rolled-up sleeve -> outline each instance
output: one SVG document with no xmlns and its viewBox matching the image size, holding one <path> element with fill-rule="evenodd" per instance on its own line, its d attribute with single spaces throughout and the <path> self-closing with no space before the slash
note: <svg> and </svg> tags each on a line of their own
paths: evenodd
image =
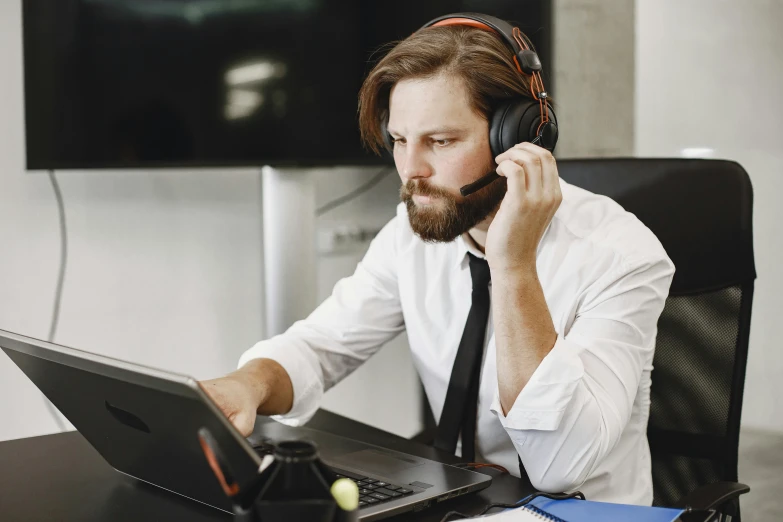
<svg viewBox="0 0 783 522">
<path fill-rule="evenodd" d="M 252 359 L 269 358 L 280 363 L 292 380 L 294 395 L 293 407 L 287 414 L 271 417 L 285 424 L 296 426 L 306 423 L 318 409 L 325 391 L 348 375 L 386 343 L 403 331 L 404 325 L 396 274 L 396 230 L 399 217 L 395 217 L 377 234 L 353 275 L 338 281 L 331 295 L 305 319 L 298 321 L 282 334 L 258 343 L 243 354 L 239 361 L 239 368 Z"/>
<path fill-rule="evenodd" d="M 591 474 L 606 455 L 616 446 L 629 420 L 645 368 L 651 363 L 657 331 L 657 322 L 663 309 L 674 273 L 673 263 L 665 257 L 653 260 L 625 261 L 594 283 L 589 299 L 584 300 L 567 332 L 560 334 L 553 348 L 536 369 L 508 412 L 504 416 L 497 391 L 491 407 L 510 437 L 534 486 L 541 491 L 570 491 L 578 488 Z"/>
</svg>

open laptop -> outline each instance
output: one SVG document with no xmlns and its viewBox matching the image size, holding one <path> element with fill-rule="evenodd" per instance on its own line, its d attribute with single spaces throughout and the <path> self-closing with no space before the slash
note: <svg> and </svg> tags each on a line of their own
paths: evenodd
<svg viewBox="0 0 783 522">
<path fill-rule="evenodd" d="M 247 440 L 237 431 L 193 378 L 65 347 L 0 330 L 0 347 L 66 417 L 112 467 L 124 474 L 231 513 L 231 506 L 207 462 L 198 440 L 198 430 L 204 426 L 210 431 L 231 466 L 235 481 L 241 486 L 249 484 L 256 475 L 270 443 L 283 440 L 307 439 L 316 443 L 322 460 L 337 473 L 356 480 L 361 488 L 360 520 L 370 521 L 429 506 L 435 502 L 487 488 L 492 481 L 489 476 L 308 428 L 293 428 L 274 422 L 258 423 L 252 436 Z"/>
</svg>

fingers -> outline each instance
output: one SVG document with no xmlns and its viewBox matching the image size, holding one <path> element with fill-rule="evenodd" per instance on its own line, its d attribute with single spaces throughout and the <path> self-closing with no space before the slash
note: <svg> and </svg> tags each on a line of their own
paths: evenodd
<svg viewBox="0 0 783 522">
<path fill-rule="evenodd" d="M 255 413 L 249 414 L 246 412 L 241 412 L 229 418 L 231 422 L 244 437 L 250 436 L 253 432 L 256 418 Z"/>
<path fill-rule="evenodd" d="M 509 190 L 519 191 L 524 193 L 527 189 L 526 173 L 523 166 L 511 160 L 502 160 L 498 165 L 496 172 L 500 175 L 508 179 L 508 186 Z"/>
<path fill-rule="evenodd" d="M 520 149 L 512 148 L 497 157 L 496 160 L 498 164 L 498 173 L 510 178 L 515 177 L 519 178 L 517 182 L 520 189 L 536 197 L 540 195 L 542 191 L 542 167 L 539 158 L 532 154 Z M 508 183 L 512 183 L 511 178 Z"/>
<path fill-rule="evenodd" d="M 509 178 L 509 189 L 523 191 L 527 193 L 530 198 L 547 202 L 559 202 L 561 198 L 558 173 L 555 159 L 549 151 L 530 143 L 524 142 L 517 145 L 496 157 L 498 165 L 497 173 Z"/>
</svg>

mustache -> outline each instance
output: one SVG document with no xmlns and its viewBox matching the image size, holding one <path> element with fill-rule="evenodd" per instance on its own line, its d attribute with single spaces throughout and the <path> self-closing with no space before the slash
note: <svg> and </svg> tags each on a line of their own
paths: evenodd
<svg viewBox="0 0 783 522">
<path fill-rule="evenodd" d="M 453 199 L 456 197 L 445 189 L 434 186 L 424 181 L 419 181 L 417 182 L 410 180 L 402 185 L 400 192 L 403 197 L 409 197 L 413 195 L 418 195 L 430 197 L 441 197 Z"/>
</svg>

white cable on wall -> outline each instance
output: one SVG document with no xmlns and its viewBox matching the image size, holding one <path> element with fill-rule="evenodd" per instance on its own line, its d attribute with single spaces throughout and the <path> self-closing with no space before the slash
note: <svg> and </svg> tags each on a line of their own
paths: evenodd
<svg viewBox="0 0 783 522">
<path fill-rule="evenodd" d="M 48 174 L 55 196 L 58 208 L 60 243 L 60 258 L 57 283 L 56 287 L 49 333 L 47 339 L 48 341 L 53 343 L 59 323 L 60 310 L 62 298 L 64 280 L 67 263 L 68 242 L 64 204 L 60 188 L 53 170 L 49 170 Z M 48 398 L 44 397 L 45 403 L 57 425 L 60 431 L 66 431 L 67 428 L 61 419 L 58 411 Z"/>
</svg>

